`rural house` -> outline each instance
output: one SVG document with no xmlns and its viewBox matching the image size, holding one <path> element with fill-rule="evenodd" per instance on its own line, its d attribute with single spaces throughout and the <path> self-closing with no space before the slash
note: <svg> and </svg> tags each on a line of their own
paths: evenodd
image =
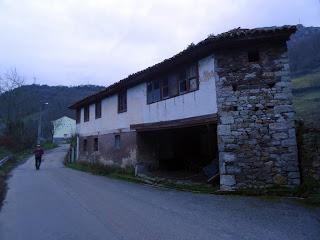
<svg viewBox="0 0 320 240">
<path fill-rule="evenodd" d="M 275 185 L 292 186 L 300 184 L 300 175 L 297 156 L 297 149 L 291 91 L 288 59 L 286 42 L 296 30 L 295 26 L 248 29 L 238 28 L 215 36 L 211 35 L 197 44 L 192 44 L 186 49 L 176 55 L 142 71 L 135 73 L 97 93 L 74 103 L 70 108 L 75 109 L 77 118 L 76 133 L 78 137 L 78 160 L 89 161 L 125 167 L 141 163 L 149 170 L 161 169 L 170 170 L 188 169 L 192 170 L 201 169 L 213 161 L 219 164 L 221 189 L 226 190 L 255 187 L 267 187 Z"/>
<path fill-rule="evenodd" d="M 53 128 L 53 142 L 56 143 L 65 143 L 69 140 L 75 135 L 76 125 L 76 121 L 73 119 L 66 116 L 64 116 L 60 118 L 53 121 L 52 120 Z"/>
</svg>

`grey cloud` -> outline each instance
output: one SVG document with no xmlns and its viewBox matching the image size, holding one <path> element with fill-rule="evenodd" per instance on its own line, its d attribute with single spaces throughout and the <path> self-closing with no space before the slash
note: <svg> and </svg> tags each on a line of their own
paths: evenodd
<svg viewBox="0 0 320 240">
<path fill-rule="evenodd" d="M 52 85 L 61 84 L 65 85 L 90 84 L 108 85 L 134 72 L 154 64 L 182 50 L 190 43 L 199 41 L 211 33 L 217 34 L 235 27 L 253 27 L 301 23 L 307 25 L 320 25 L 320 4 L 318 0 L 223 0 L 208 0 L 150 1 L 146 0 L 136 1 L 60 0 L 53 1 L 45 0 L 23 0 L 19 1 L 5 0 L 0 0 L 0 28 L 1 32 L 0 43 L 0 71 L 2 72 L 11 67 L 16 67 L 31 83 L 33 75 L 37 77 L 39 83 Z"/>
</svg>

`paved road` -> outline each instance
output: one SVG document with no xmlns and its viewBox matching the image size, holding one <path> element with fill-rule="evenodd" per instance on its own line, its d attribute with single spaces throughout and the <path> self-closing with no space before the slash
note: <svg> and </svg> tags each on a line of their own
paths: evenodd
<svg viewBox="0 0 320 240">
<path fill-rule="evenodd" d="M 255 198 L 231 196 L 220 196 L 196 194 L 172 191 L 95 176 L 86 173 L 64 168 L 61 162 L 65 153 L 65 147 L 61 147 L 45 155 L 45 160 L 40 171 L 35 171 L 32 158 L 13 171 L 13 175 L 9 180 L 9 189 L 5 203 L 0 213 L 0 240 L 38 240 L 62 239 L 91 240 L 136 239 L 140 240 L 173 239 L 208 239 L 212 240 L 217 239 L 291 239 L 320 239 L 320 210 L 303 207 L 287 201 L 269 201 Z"/>
</svg>

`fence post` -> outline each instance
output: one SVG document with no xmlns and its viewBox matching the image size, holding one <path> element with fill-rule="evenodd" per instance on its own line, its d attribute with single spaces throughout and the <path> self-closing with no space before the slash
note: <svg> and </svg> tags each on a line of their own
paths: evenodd
<svg viewBox="0 0 320 240">
<path fill-rule="evenodd" d="M 74 148 L 75 147 L 71 146 L 71 162 L 74 162 Z"/>
</svg>

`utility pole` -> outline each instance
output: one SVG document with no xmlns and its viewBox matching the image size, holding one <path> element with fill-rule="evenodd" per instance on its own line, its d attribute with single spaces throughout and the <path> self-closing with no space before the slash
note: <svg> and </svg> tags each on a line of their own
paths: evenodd
<svg viewBox="0 0 320 240">
<path fill-rule="evenodd" d="M 41 143 L 41 139 L 42 123 L 42 113 L 43 107 L 44 105 L 48 105 L 47 101 L 46 103 L 41 103 L 40 108 L 39 114 L 38 127 L 37 142 L 37 144 L 40 144 Z"/>
</svg>

